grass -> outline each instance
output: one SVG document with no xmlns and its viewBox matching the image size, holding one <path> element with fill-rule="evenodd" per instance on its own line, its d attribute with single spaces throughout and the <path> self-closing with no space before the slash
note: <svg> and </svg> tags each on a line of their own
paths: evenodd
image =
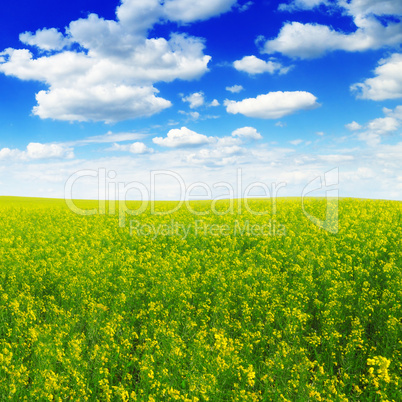
<svg viewBox="0 0 402 402">
<path fill-rule="evenodd" d="M 148 209 L 139 215 L 127 215 L 123 227 L 118 204 L 110 215 L 112 204 L 107 204 L 105 214 L 81 215 L 72 213 L 61 200 L 0 197 L 0 292 L 0 400 L 201 401 L 401 401 L 402 303 L 402 206 L 401 202 L 347 199 L 339 200 L 339 231 L 331 233 L 314 225 L 303 213 L 298 199 L 278 199 L 275 215 L 270 200 L 251 200 L 249 204 L 259 215 L 247 211 L 244 204 L 240 215 L 236 201 L 232 214 L 193 214 L 184 206 L 174 213 L 156 214 Z M 321 219 L 326 217 L 326 200 L 308 198 L 305 211 Z M 211 202 L 191 202 L 192 209 L 201 213 L 211 211 Z M 169 211 L 175 204 L 162 202 L 156 204 L 156 212 Z M 94 201 L 76 201 L 81 208 L 97 208 Z M 214 206 L 222 212 L 231 207 L 228 200 Z M 130 208 L 139 208 L 139 203 L 131 203 Z"/>
</svg>

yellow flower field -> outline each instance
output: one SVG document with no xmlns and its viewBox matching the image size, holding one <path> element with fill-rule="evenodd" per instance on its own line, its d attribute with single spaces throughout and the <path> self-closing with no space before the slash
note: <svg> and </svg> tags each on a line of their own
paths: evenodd
<svg viewBox="0 0 402 402">
<path fill-rule="evenodd" d="M 337 234 L 320 228 L 303 214 L 299 199 L 278 199 L 275 211 L 268 200 L 253 200 L 250 204 L 260 215 L 242 208 L 241 213 L 225 213 L 228 201 L 220 201 L 221 214 L 211 214 L 209 202 L 193 202 L 191 211 L 184 206 L 171 214 L 152 213 L 149 209 L 140 215 L 127 215 L 123 226 L 109 204 L 106 212 L 90 215 L 76 215 L 60 200 L 1 198 L 0 203 L 1 240 L 0 255 L 0 399 L 18 401 L 72 400 L 95 401 L 402 401 L 402 202 L 347 199 L 339 200 L 339 230 Z M 325 199 L 309 199 L 306 206 L 308 212 L 324 219 L 326 212 Z M 97 208 L 97 202 L 80 201 L 81 208 Z M 156 211 L 168 210 L 172 205 L 161 202 L 156 205 Z"/>
</svg>

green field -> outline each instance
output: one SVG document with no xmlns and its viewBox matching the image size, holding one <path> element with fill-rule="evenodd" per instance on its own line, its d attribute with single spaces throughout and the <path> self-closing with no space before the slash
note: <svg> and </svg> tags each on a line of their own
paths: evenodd
<svg viewBox="0 0 402 402">
<path fill-rule="evenodd" d="M 231 206 L 228 200 L 214 206 L 221 214 L 211 214 L 211 202 L 192 202 L 191 211 L 185 206 L 170 214 L 156 213 L 174 208 L 174 203 L 158 202 L 153 214 L 149 208 L 141 214 L 125 216 L 124 225 L 118 213 L 120 206 L 109 203 L 101 214 L 79 215 L 71 212 L 62 200 L 0 197 L 1 246 L 0 254 L 0 400 L 168 401 L 402 401 L 402 203 L 393 201 L 340 199 L 338 232 L 332 233 L 317 226 L 303 213 L 299 199 L 278 199 L 275 209 L 270 200 L 251 200 L 252 213 L 236 201 L 232 213 L 223 213 Z M 319 219 L 326 218 L 326 199 L 308 199 L 305 211 Z M 97 208 L 97 202 L 79 201 L 80 208 Z"/>
</svg>

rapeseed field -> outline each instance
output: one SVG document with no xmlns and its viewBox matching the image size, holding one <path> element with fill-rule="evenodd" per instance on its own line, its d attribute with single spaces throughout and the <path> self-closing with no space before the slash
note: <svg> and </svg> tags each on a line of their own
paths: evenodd
<svg viewBox="0 0 402 402">
<path fill-rule="evenodd" d="M 337 230 L 322 229 L 303 213 L 299 199 L 278 199 L 274 209 L 268 200 L 251 200 L 252 212 L 236 204 L 233 213 L 226 213 L 229 201 L 219 201 L 220 214 L 211 214 L 209 202 L 196 202 L 167 214 L 159 213 L 170 209 L 171 204 L 162 202 L 138 215 L 126 215 L 123 226 L 115 205 L 91 215 L 74 214 L 62 200 L 20 199 L 2 198 L 0 202 L 0 400 L 25 401 L 186 401 L 402 401 L 402 202 L 374 200 L 340 199 Z M 327 200 L 308 199 L 305 210 L 320 219 L 325 219 Z M 97 208 L 97 202 L 80 201 L 81 208 Z"/>
</svg>

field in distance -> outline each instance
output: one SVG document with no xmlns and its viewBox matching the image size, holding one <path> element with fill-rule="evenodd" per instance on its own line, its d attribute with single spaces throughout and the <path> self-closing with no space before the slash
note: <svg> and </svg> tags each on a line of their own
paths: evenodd
<svg viewBox="0 0 402 402">
<path fill-rule="evenodd" d="M 70 210 L 64 200 L 0 196 L 0 400 L 170 401 L 402 401 L 402 203 L 394 201 L 349 199 L 332 200 L 308 198 L 302 206 L 300 198 L 262 199 L 243 201 L 220 200 L 185 203 L 178 208 L 176 202 L 158 202 L 154 205 L 137 202 L 99 204 L 94 201 L 74 201 L 77 214 Z"/>
</svg>

